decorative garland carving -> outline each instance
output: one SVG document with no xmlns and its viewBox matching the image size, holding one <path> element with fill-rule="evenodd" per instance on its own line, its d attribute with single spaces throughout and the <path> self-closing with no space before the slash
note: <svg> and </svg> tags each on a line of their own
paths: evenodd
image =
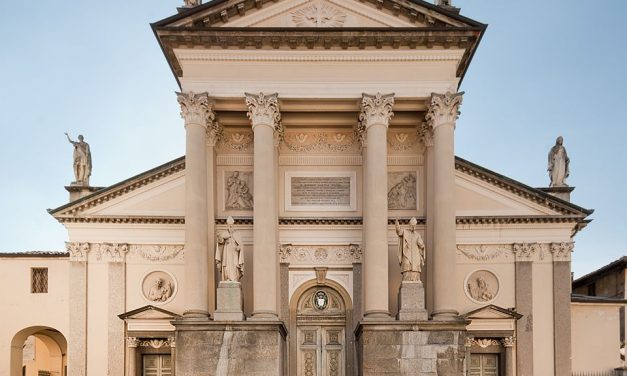
<svg viewBox="0 0 627 376">
<path fill-rule="evenodd" d="M 225 129 L 218 145 L 219 148 L 226 151 L 247 152 L 252 149 L 253 141 L 253 135 L 252 131 L 248 130 L 226 131 Z"/>
<path fill-rule="evenodd" d="M 284 136 L 284 148 L 291 152 L 300 153 L 320 152 L 335 153 L 358 152 L 355 147 L 355 135 L 350 132 L 341 131 L 331 132 L 315 132 L 299 131 L 297 132 L 286 132 Z"/>
<path fill-rule="evenodd" d="M 419 142 L 419 138 L 416 132 L 388 132 L 388 144 L 391 150 L 399 152 L 402 152 L 414 149 Z"/>
<path fill-rule="evenodd" d="M 162 262 L 170 260 L 175 258 L 180 255 L 182 256 L 184 253 L 184 249 L 183 245 L 133 245 L 129 247 L 131 253 L 149 261 Z"/>
<path fill-rule="evenodd" d="M 176 347 L 172 345 L 174 344 L 174 343 L 173 339 L 175 338 L 171 337 L 167 339 L 146 339 L 142 340 L 139 342 L 139 346 L 144 347 L 150 347 L 156 349 L 158 349 L 164 347 Z"/>
<path fill-rule="evenodd" d="M 492 338 L 472 338 L 471 341 L 471 346 L 476 345 L 482 348 L 486 348 L 490 346 L 500 346 L 500 341 L 496 339 Z"/>
<path fill-rule="evenodd" d="M 505 258 L 509 258 L 512 251 L 512 246 L 508 245 L 457 245 L 457 251 L 468 259 L 478 261 L 487 261 L 496 259 L 501 257 Z"/>
</svg>

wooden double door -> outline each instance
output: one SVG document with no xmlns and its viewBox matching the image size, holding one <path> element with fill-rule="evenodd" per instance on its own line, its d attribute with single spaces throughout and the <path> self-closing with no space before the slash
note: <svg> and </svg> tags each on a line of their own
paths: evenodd
<svg viewBox="0 0 627 376">
<path fill-rule="evenodd" d="M 345 346 L 345 330 L 343 322 L 341 325 L 299 325 L 297 337 L 298 347 L 298 376 L 345 376 L 346 349 Z"/>
<path fill-rule="evenodd" d="M 470 376 L 499 376 L 499 354 L 491 354 L 470 354 L 470 364 L 469 371 Z"/>
</svg>

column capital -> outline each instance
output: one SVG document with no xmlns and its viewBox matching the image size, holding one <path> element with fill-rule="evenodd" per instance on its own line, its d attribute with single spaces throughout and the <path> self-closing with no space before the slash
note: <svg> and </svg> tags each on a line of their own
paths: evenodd
<svg viewBox="0 0 627 376">
<path fill-rule="evenodd" d="M 87 260 L 88 254 L 91 248 L 90 243 L 76 242 L 65 242 L 66 248 L 69 254 L 69 258 L 70 262 L 86 262 Z"/>
<path fill-rule="evenodd" d="M 535 254 L 540 252 L 541 248 L 540 244 L 536 243 L 514 243 L 512 249 L 515 256 L 516 261 L 532 261 Z"/>
<path fill-rule="evenodd" d="M 505 337 L 501 339 L 501 342 L 504 347 L 513 347 L 516 342 L 516 337 L 514 336 L 508 336 L 510 337 Z"/>
<path fill-rule="evenodd" d="M 201 93 L 195 93 L 191 91 L 189 92 L 176 92 L 177 96 L 177 100 L 181 107 L 181 116 L 185 121 L 186 125 L 191 124 L 200 125 L 206 128 L 215 121 L 215 115 L 213 111 L 213 105 L 210 100 L 207 92 Z"/>
<path fill-rule="evenodd" d="M 432 130 L 441 125 L 448 124 L 452 124 L 454 125 L 460 114 L 459 108 L 462 103 L 464 92 L 452 93 L 448 92 L 444 94 L 432 93 L 429 103 L 429 107 L 425 119 L 428 127 Z"/>
<path fill-rule="evenodd" d="M 574 242 L 562 242 L 560 243 L 550 243 L 550 250 L 553 256 L 553 261 L 571 261 L 571 254 L 574 249 Z"/>
<path fill-rule="evenodd" d="M 277 131 L 281 129 L 281 116 L 278 101 L 278 94 L 276 93 L 267 95 L 262 92 L 258 94 L 245 93 L 245 98 L 246 104 L 249 110 L 246 114 L 251 121 L 253 130 L 257 125 L 267 125 Z"/>
<path fill-rule="evenodd" d="M 128 348 L 134 348 L 138 347 L 140 343 L 140 339 L 136 337 L 126 337 L 126 344 Z"/>
</svg>

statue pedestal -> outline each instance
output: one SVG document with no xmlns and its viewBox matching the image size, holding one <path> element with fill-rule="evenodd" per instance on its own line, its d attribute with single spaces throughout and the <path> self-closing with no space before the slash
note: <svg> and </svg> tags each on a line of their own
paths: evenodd
<svg viewBox="0 0 627 376">
<path fill-rule="evenodd" d="M 69 201 L 71 202 L 79 199 L 83 197 L 91 194 L 103 188 L 104 187 L 94 187 L 87 185 L 77 184 L 73 183 L 73 184 L 69 186 L 65 186 L 65 188 L 69 193 Z"/>
<path fill-rule="evenodd" d="M 398 320 L 403 321 L 407 321 L 428 320 L 428 315 L 425 306 L 425 293 L 423 285 L 420 281 L 413 282 L 407 281 L 403 281 L 400 288 L 398 301 L 399 303 L 399 307 Z"/>
<path fill-rule="evenodd" d="M 561 187 L 557 187 L 539 188 L 540 190 L 563 200 L 566 201 L 570 202 L 570 196 L 575 187 L 568 186 L 565 186 Z"/>
<path fill-rule="evenodd" d="M 214 321 L 244 321 L 243 306 L 243 299 L 240 282 L 223 281 L 219 283 L 217 290 L 217 306 L 214 315 Z"/>
</svg>

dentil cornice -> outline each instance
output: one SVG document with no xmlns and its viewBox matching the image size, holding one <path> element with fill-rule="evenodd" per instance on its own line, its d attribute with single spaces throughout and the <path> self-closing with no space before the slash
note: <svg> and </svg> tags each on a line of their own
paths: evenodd
<svg viewBox="0 0 627 376">
<path fill-rule="evenodd" d="M 454 93 L 446 92 L 448 93 L 442 94 L 432 93 L 430 100 L 429 108 L 425 117 L 426 122 L 429 129 L 432 130 L 441 125 L 446 124 L 452 124 L 454 125 L 460 113 L 459 107 L 462 103 L 464 92 Z"/>
<path fill-rule="evenodd" d="M 282 129 L 280 122 L 281 118 L 278 101 L 278 93 L 267 95 L 263 93 L 255 94 L 245 93 L 245 99 L 248 110 L 247 115 L 251 121 L 253 130 L 258 125 L 267 125 L 280 132 Z"/>
<path fill-rule="evenodd" d="M 206 128 L 215 121 L 215 115 L 213 111 L 213 105 L 209 99 L 208 93 L 195 93 L 190 91 L 186 93 L 176 92 L 177 96 L 177 100 L 181 107 L 181 116 L 185 121 L 185 125 L 192 124 L 200 125 Z"/>
</svg>

